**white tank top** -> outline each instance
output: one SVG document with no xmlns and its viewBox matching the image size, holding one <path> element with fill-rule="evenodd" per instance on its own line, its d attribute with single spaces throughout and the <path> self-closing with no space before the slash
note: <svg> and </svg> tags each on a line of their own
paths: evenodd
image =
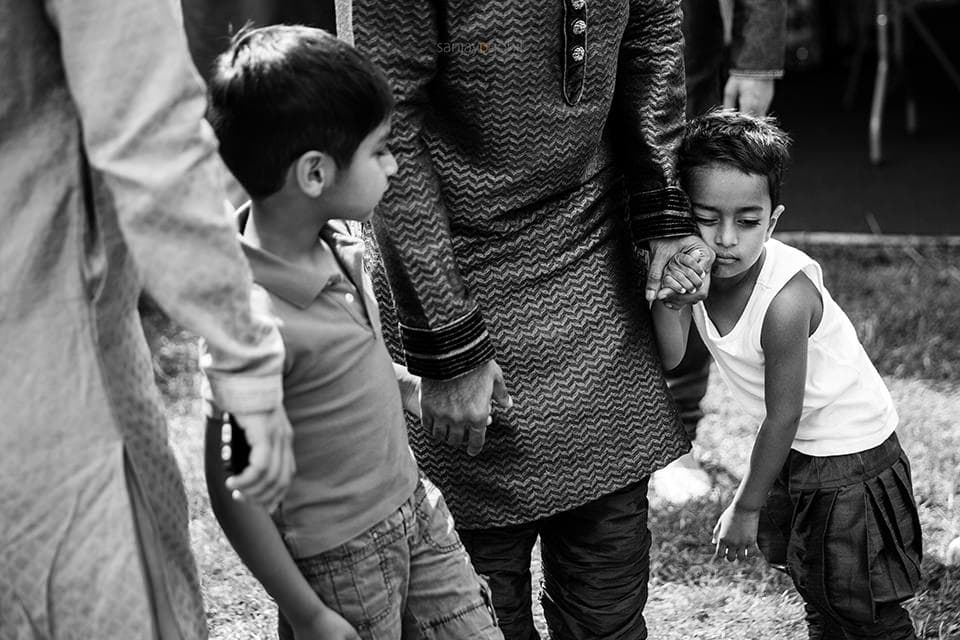
<svg viewBox="0 0 960 640">
<path fill-rule="evenodd" d="M 881 444 L 896 428 L 898 417 L 889 392 L 861 345 L 850 320 L 834 301 L 824 286 L 820 265 L 802 252 L 772 238 L 765 244 L 766 256 L 753 291 L 739 320 L 727 335 L 721 336 L 708 316 L 702 303 L 693 306 L 693 318 L 699 332 L 717 364 L 722 377 L 748 414 L 762 422 L 766 414 L 764 399 L 764 355 L 761 345 L 761 329 L 769 305 L 782 288 L 799 272 L 803 272 L 819 291 L 823 304 L 822 320 L 808 343 L 808 357 L 802 414 L 792 448 L 802 453 L 814 456 L 842 455 L 862 451 Z"/>
</svg>

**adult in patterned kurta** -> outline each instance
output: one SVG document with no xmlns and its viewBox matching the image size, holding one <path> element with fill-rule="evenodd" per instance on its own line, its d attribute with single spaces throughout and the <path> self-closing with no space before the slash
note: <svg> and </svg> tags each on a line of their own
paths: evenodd
<svg viewBox="0 0 960 640">
<path fill-rule="evenodd" d="M 338 3 L 338 31 L 385 68 L 397 98 L 391 146 L 400 168 L 375 218 L 374 229 L 395 299 L 407 367 L 423 376 L 424 427 L 411 425 L 411 439 L 424 471 L 442 487 L 477 569 L 490 577 L 496 607 L 507 638 L 536 638 L 531 615 L 529 556 L 539 534 L 544 567 L 544 609 L 553 638 L 643 638 L 649 542 L 646 520 L 646 484 L 649 474 L 689 448 L 664 384 L 644 297 L 645 270 L 630 239 L 653 248 L 652 275 L 679 249 L 700 245 L 674 172 L 674 152 L 682 132 L 684 100 L 679 1 L 641 0 L 589 3 L 584 0 L 552 0 L 534 5 L 506 0 L 467 2 L 350 0 Z M 509 405 L 499 371 L 514 404 L 493 410 L 493 423 L 484 430 L 491 397 Z M 432 431 L 454 447 L 431 441 Z"/>
<path fill-rule="evenodd" d="M 204 336 L 221 366 L 210 381 L 220 405 L 240 415 L 254 444 L 251 466 L 266 471 L 260 482 L 242 483 L 251 498 L 273 502 L 292 471 L 289 425 L 280 407 L 282 347 L 277 329 L 251 317 L 249 301 L 250 274 L 223 208 L 222 171 L 212 133 L 203 123 L 204 89 L 189 60 L 176 3 L 146 0 L 0 0 L 0 221 L 0 530 L 0 639 L 205 639 L 205 619 L 187 528 L 187 504 L 180 476 L 167 440 L 163 412 L 137 310 L 143 288 L 175 319 Z M 263 437 L 280 438 L 269 447 Z"/>
</svg>

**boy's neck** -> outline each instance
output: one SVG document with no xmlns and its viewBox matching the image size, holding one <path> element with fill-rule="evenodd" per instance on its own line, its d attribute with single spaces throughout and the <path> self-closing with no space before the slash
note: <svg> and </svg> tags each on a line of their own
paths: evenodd
<svg viewBox="0 0 960 640">
<path fill-rule="evenodd" d="M 712 277 L 711 279 L 708 297 L 714 293 L 726 296 L 734 295 L 745 290 L 752 291 L 762 267 L 766 257 L 766 248 L 753 264 L 745 271 L 732 277 L 722 278 Z"/>
<path fill-rule="evenodd" d="M 295 263 L 310 259 L 316 249 L 319 234 L 322 229 L 333 216 L 326 216 L 318 213 L 314 203 L 304 203 L 300 198 L 285 198 L 281 193 L 262 199 L 251 200 L 250 215 L 244 233 L 245 238 L 260 248 L 286 260 Z"/>
<path fill-rule="evenodd" d="M 765 259 L 766 250 L 761 255 L 749 269 L 742 273 L 728 278 L 711 278 L 710 287 L 704 305 L 707 314 L 721 336 L 727 335 L 735 327 L 743 313 L 749 300 Z"/>
</svg>

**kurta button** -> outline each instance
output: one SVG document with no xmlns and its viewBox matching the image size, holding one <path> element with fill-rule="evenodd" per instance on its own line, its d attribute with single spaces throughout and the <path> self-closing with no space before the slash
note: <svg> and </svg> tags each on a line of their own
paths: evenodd
<svg viewBox="0 0 960 640">
<path fill-rule="evenodd" d="M 576 62 L 582 62 L 585 57 L 585 50 L 583 46 L 578 46 L 571 50 L 571 55 L 572 59 Z"/>
<path fill-rule="evenodd" d="M 586 22 L 583 20 L 576 20 L 572 26 L 572 30 L 575 35 L 583 34 L 586 30 L 587 26 Z"/>
<path fill-rule="evenodd" d="M 345 299 L 347 303 L 352 304 L 354 301 L 354 296 L 353 294 L 348 292 L 349 293 L 345 293 Z"/>
<path fill-rule="evenodd" d="M 580 10 L 584 8 L 586 3 L 586 0 L 571 0 L 571 6 L 576 10 Z"/>
</svg>

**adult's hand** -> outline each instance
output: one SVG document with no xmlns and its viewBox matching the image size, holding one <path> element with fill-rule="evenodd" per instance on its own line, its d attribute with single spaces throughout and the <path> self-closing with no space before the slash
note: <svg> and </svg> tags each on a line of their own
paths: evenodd
<svg viewBox="0 0 960 640">
<path fill-rule="evenodd" d="M 486 429 L 492 420 L 490 416 L 491 401 L 504 408 L 512 407 L 512 400 L 506 388 L 501 369 L 494 359 L 459 377 L 449 380 L 437 380 L 422 378 L 420 400 L 423 426 L 437 439 L 444 441 L 451 446 L 460 447 L 466 442 L 468 455 L 478 455 L 484 446 Z"/>
<path fill-rule="evenodd" d="M 699 250 L 703 256 L 701 264 L 708 275 L 716 255 L 704 242 L 699 236 L 690 235 L 681 237 L 649 240 L 651 258 L 648 273 L 645 292 L 647 301 L 651 302 L 657 299 L 665 299 L 688 304 L 703 299 L 706 295 L 707 288 L 703 287 L 692 293 L 681 296 L 676 295 L 672 290 L 662 287 L 661 282 L 666 264 L 678 253 L 686 253 L 691 254 Z"/>
<path fill-rule="evenodd" d="M 746 76 L 730 75 L 724 89 L 723 107 L 737 109 L 742 112 L 758 116 L 766 116 L 774 95 L 774 78 L 757 78 Z"/>
<path fill-rule="evenodd" d="M 233 412 L 238 425 L 242 428 L 251 448 L 249 464 L 239 475 L 229 477 L 226 481 L 227 488 L 233 490 L 235 497 L 254 501 L 264 506 L 268 511 L 272 511 L 282 498 L 289 484 L 295 469 L 295 465 L 292 447 L 293 430 L 282 407 L 277 407 L 268 412 L 245 413 Z"/>
</svg>

